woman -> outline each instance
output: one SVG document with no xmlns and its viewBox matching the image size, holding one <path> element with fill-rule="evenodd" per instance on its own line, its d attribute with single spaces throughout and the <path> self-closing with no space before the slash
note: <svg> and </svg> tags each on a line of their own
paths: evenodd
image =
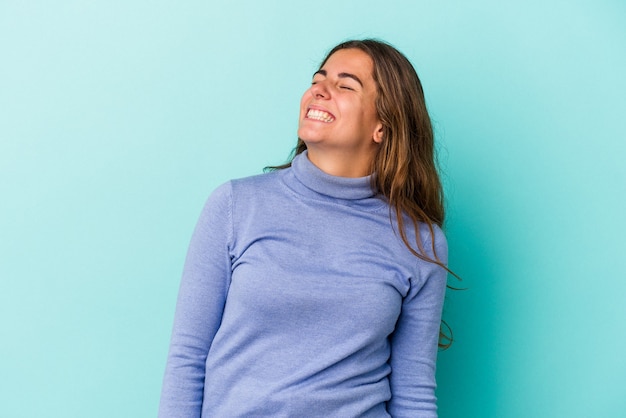
<svg viewBox="0 0 626 418">
<path fill-rule="evenodd" d="M 191 242 L 181 284 L 160 409 L 160 417 L 436 417 L 435 366 L 446 277 L 447 244 L 440 228 L 443 221 L 442 188 L 434 164 L 433 135 L 419 79 L 409 61 L 392 47 L 378 40 L 344 42 L 330 51 L 301 100 L 297 150 L 291 163 L 267 174 L 229 182 L 213 192 L 202 213 Z"/>
</svg>

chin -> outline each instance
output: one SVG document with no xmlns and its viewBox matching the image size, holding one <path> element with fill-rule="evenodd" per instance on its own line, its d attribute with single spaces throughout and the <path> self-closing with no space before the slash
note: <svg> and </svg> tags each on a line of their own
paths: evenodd
<svg viewBox="0 0 626 418">
<path fill-rule="evenodd" d="M 308 136 L 304 135 L 305 136 L 299 135 L 298 134 L 298 138 L 302 140 L 307 146 L 319 143 L 323 141 L 323 139 L 312 136 Z"/>
<path fill-rule="evenodd" d="M 311 142 L 315 142 L 316 135 L 313 134 L 305 129 L 299 129 L 297 133 L 298 138 L 302 140 L 303 142 L 307 143 Z"/>
</svg>

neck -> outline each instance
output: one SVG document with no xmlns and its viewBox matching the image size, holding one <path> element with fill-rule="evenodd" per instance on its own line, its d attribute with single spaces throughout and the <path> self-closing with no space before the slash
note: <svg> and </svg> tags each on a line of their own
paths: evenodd
<svg viewBox="0 0 626 418">
<path fill-rule="evenodd" d="M 352 152 L 348 153 L 343 153 L 335 151 L 331 152 L 326 152 L 318 148 L 309 146 L 307 154 L 310 161 L 321 170 L 326 173 L 333 176 L 353 178 L 364 177 L 371 174 L 372 159 L 374 156 L 366 154 L 362 156 L 356 155 Z"/>
</svg>

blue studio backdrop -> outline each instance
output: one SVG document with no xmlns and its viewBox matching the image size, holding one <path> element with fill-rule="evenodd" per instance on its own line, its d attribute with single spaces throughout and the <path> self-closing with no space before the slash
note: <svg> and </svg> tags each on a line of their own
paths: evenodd
<svg viewBox="0 0 626 418">
<path fill-rule="evenodd" d="M 156 414 L 180 274 L 192 229 L 208 193 L 227 179 L 261 173 L 264 166 L 283 163 L 295 145 L 299 100 L 326 51 L 341 40 L 374 36 L 391 42 L 410 58 L 422 79 L 435 128 L 447 199 L 450 265 L 465 281 L 449 283 L 468 290 L 448 292 L 444 316 L 457 337 L 453 347 L 439 354 L 437 391 L 441 417 L 546 418 L 623 417 L 626 413 L 626 272 L 624 250 L 626 195 L 626 123 L 626 2 L 620 0 L 574 1 L 405 1 L 321 0 L 316 2 L 280 1 L 33 1 L 1 0 L 0 9 L 0 237 L 0 417 L 152 417 Z"/>
</svg>

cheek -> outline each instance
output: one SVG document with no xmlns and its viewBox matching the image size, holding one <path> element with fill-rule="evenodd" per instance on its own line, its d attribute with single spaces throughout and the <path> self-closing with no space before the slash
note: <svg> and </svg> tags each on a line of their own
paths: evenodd
<svg viewBox="0 0 626 418">
<path fill-rule="evenodd" d="M 303 95 L 300 101 L 300 109 L 298 123 L 299 129 L 305 118 L 306 112 L 306 108 L 309 100 L 308 99 L 310 96 L 310 90 L 306 90 Z"/>
<path fill-rule="evenodd" d="M 370 122 L 376 124 L 374 123 L 378 123 L 379 118 L 375 103 L 373 100 L 369 102 L 368 102 L 366 106 L 364 107 L 365 109 L 364 114 L 366 115 L 366 119 Z"/>
<path fill-rule="evenodd" d="M 310 89 L 307 89 L 303 94 L 301 98 L 300 105 L 301 114 L 303 113 L 307 105 L 308 100 L 311 96 Z"/>
</svg>

